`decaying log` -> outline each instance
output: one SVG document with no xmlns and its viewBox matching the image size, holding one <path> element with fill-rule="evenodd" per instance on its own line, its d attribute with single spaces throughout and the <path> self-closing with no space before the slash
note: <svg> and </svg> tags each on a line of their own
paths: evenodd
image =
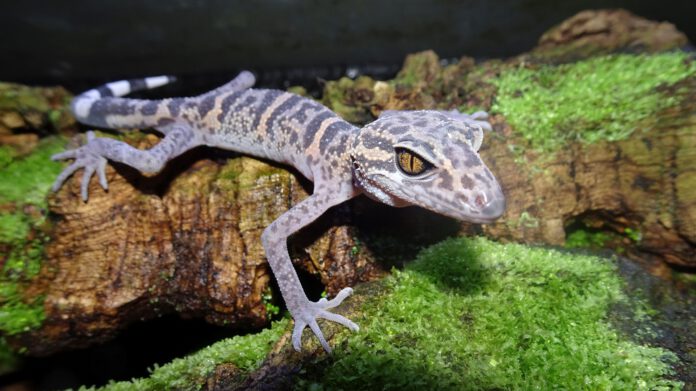
<svg viewBox="0 0 696 391">
<path fill-rule="evenodd" d="M 109 337 L 129 323 L 175 311 L 185 317 L 204 317 L 209 323 L 256 329 L 269 321 L 267 305 L 280 305 L 277 298 L 271 298 L 270 271 L 259 239 L 263 229 L 292 205 L 308 195 L 294 174 L 251 158 L 229 155 L 216 162 L 203 157 L 216 153 L 211 150 L 198 150 L 178 160 L 166 171 L 155 177 L 147 178 L 125 167 L 111 168 L 106 173 L 111 187 L 106 193 L 92 181 L 89 202 L 78 202 L 79 180 L 73 178 L 64 189 L 49 199 L 54 222 L 51 241 L 46 250 L 46 262 L 41 275 L 29 290 L 29 295 L 45 294 L 46 319 L 41 328 L 19 337 L 33 354 L 44 354 L 67 347 L 83 346 Z M 340 224 L 317 237 L 309 238 L 308 250 L 294 251 L 295 259 L 320 275 L 331 293 L 349 284 L 373 278 L 381 272 L 367 258 L 354 251 L 355 241 L 350 227 Z M 141 148 L 151 147 L 157 141 L 153 135 L 135 144 Z M 37 339 L 44 341 L 42 345 L 30 344 Z M 180 166 L 188 162 L 195 162 L 185 169 Z"/>
<path fill-rule="evenodd" d="M 586 10 L 575 15 L 543 34 L 539 41 L 538 46 L 531 52 L 545 56 L 572 58 L 581 58 L 620 51 L 645 52 L 654 52 L 680 48 L 688 43 L 687 37 L 672 24 L 667 22 L 656 22 L 639 17 L 625 10 L 617 9 L 615 10 Z"/>
</svg>

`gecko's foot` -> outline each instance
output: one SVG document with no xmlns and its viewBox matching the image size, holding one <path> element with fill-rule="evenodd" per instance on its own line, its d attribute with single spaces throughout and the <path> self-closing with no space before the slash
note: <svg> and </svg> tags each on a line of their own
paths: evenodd
<svg viewBox="0 0 696 391">
<path fill-rule="evenodd" d="M 52 156 L 51 159 L 55 161 L 69 159 L 74 159 L 74 162 L 62 171 L 56 179 L 52 187 L 52 191 L 56 191 L 60 188 L 67 178 L 80 168 L 84 168 L 84 171 L 81 184 L 81 196 L 84 202 L 88 200 L 88 187 L 90 179 L 96 172 L 101 186 L 107 191 L 108 185 L 105 174 L 107 159 L 96 153 L 94 146 L 95 137 L 93 131 L 87 133 L 87 144 L 75 149 L 69 150 Z"/>
<path fill-rule="evenodd" d="M 305 327 L 309 326 L 312 331 L 316 335 L 326 352 L 331 353 L 331 349 L 324 336 L 317 322 L 317 318 L 321 318 L 338 323 L 354 331 L 359 331 L 358 325 L 343 316 L 327 311 L 330 309 L 338 306 L 346 298 L 352 294 L 352 288 L 344 288 L 338 293 L 336 297 L 330 300 L 323 298 L 316 302 L 307 301 L 305 306 L 295 311 L 291 311 L 294 318 L 295 323 L 292 335 L 292 342 L 295 350 L 301 351 L 301 341 L 302 333 Z"/>
</svg>

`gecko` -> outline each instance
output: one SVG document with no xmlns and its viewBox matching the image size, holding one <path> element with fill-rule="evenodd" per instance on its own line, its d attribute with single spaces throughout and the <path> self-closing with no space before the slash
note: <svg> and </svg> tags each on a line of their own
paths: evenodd
<svg viewBox="0 0 696 391">
<path fill-rule="evenodd" d="M 149 150 L 140 150 L 118 140 L 96 137 L 93 131 L 88 131 L 85 145 L 52 156 L 53 160 L 74 159 L 57 177 L 52 187 L 55 193 L 76 170 L 83 169 L 80 187 L 81 199 L 87 203 L 89 182 L 95 174 L 102 189 L 109 190 L 104 168 L 109 161 L 123 163 L 147 174 L 158 173 L 170 159 L 198 146 L 212 146 L 290 165 L 314 183 L 312 194 L 292 207 L 265 228 L 261 236 L 262 245 L 287 307 L 294 321 L 292 343 L 295 350 L 300 351 L 303 330 L 308 326 L 328 353 L 332 352 L 316 320 L 320 318 L 340 324 L 356 332 L 359 326 L 344 316 L 330 312 L 352 294 L 352 288 L 346 287 L 330 300 L 323 298 L 315 302 L 307 298 L 288 253 L 287 240 L 289 236 L 311 223 L 330 208 L 362 194 L 380 202 L 397 207 L 415 205 L 459 220 L 477 223 L 490 223 L 503 214 L 506 203 L 500 184 L 478 154 L 485 131 L 491 129 L 485 111 L 470 115 L 446 110 L 385 111 L 375 120 L 362 127 L 355 126 L 314 100 L 281 90 L 253 88 L 256 78 L 250 71 L 242 71 L 236 78 L 218 88 L 194 97 L 169 98 L 158 100 L 132 99 L 122 97 L 136 90 L 155 88 L 175 81 L 170 75 L 112 82 L 78 95 L 71 101 L 71 110 L 78 121 L 91 126 L 112 129 L 133 128 L 152 128 L 164 137 Z"/>
</svg>

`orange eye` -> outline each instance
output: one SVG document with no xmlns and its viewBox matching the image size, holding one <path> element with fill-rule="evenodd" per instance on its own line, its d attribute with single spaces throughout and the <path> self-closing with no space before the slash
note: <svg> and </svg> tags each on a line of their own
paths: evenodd
<svg viewBox="0 0 696 391">
<path fill-rule="evenodd" d="M 433 165 L 413 152 L 403 148 L 396 148 L 396 160 L 401 171 L 410 176 L 417 176 L 434 167 Z"/>
</svg>

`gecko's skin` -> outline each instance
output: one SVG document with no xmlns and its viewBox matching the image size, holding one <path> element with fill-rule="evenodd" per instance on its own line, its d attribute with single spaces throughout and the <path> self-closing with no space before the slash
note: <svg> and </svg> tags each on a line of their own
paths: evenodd
<svg viewBox="0 0 696 391">
<path fill-rule="evenodd" d="M 347 318 L 329 311 L 352 293 L 352 288 L 343 288 L 333 300 L 308 301 L 288 254 L 286 238 L 312 222 L 329 208 L 363 193 L 376 200 L 394 206 L 417 205 L 456 219 L 480 223 L 492 222 L 505 210 L 505 198 L 496 179 L 480 158 L 478 152 L 483 136 L 483 128 L 490 128 L 484 112 L 470 116 L 453 111 L 389 111 L 362 128 L 351 125 L 317 102 L 291 93 L 275 90 L 251 89 L 256 79 L 250 72 L 242 72 L 231 82 L 197 97 L 156 100 L 125 99 L 119 97 L 137 89 L 152 88 L 171 82 L 166 76 L 110 83 L 77 96 L 72 103 L 72 109 L 79 122 L 103 128 L 154 128 L 165 137 L 150 150 L 138 150 L 122 142 L 106 138 L 97 138 L 89 131 L 86 145 L 53 156 L 54 160 L 75 159 L 56 179 L 52 190 L 57 191 L 66 179 L 80 168 L 84 168 L 81 185 L 81 197 L 87 201 L 89 180 L 96 173 L 102 188 L 107 189 L 105 167 L 108 160 L 127 164 L 144 173 L 159 172 L 167 161 L 194 147 L 205 145 L 227 149 L 292 165 L 314 183 L 313 194 L 282 215 L 263 231 L 262 240 L 267 257 L 288 308 L 295 321 L 292 339 L 294 348 L 300 350 L 302 330 L 308 325 L 327 351 L 331 351 L 317 323 L 318 317 L 337 322 L 357 332 L 358 326 Z"/>
</svg>

